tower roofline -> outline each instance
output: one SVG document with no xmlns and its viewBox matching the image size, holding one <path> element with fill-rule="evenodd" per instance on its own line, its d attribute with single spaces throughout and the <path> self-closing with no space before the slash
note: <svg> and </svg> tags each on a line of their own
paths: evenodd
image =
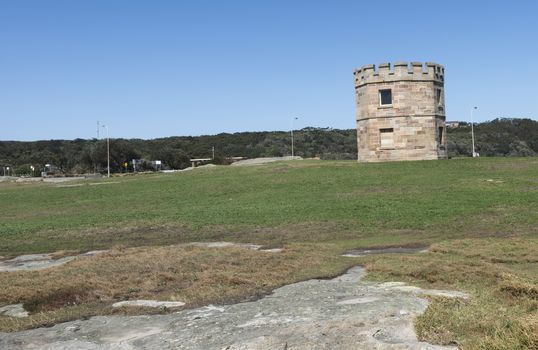
<svg viewBox="0 0 538 350">
<path fill-rule="evenodd" d="M 421 63 L 423 62 L 408 62 L 398 61 L 393 64 L 389 63 L 382 63 L 378 65 L 370 64 L 361 66 L 359 69 L 354 70 L 355 86 L 358 87 L 366 84 L 405 80 L 414 81 L 436 81 L 440 83 L 444 83 L 444 66 L 431 62 Z"/>
</svg>

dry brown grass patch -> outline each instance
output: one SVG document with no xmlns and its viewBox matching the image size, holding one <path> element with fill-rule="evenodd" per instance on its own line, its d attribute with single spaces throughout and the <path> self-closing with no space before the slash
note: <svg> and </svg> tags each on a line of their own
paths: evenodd
<svg viewBox="0 0 538 350">
<path fill-rule="evenodd" d="M 499 287 L 499 291 L 507 293 L 512 296 L 518 298 L 526 298 L 536 300 L 538 300 L 538 285 L 536 284 L 525 281 L 518 277 L 508 273 L 504 273 L 501 277 L 501 282 Z"/>
<path fill-rule="evenodd" d="M 469 301 L 434 298 L 425 313 L 417 318 L 416 329 L 420 338 L 431 343 L 457 345 L 463 349 L 538 349 L 538 288 L 534 258 L 538 252 L 538 239 L 530 237 L 509 237 L 456 240 L 434 244 L 429 253 L 413 255 L 370 257 L 364 259 L 368 269 L 372 273 L 367 278 L 390 280 L 401 280 L 427 287 L 458 289 L 472 293 Z"/>
<path fill-rule="evenodd" d="M 0 330 L 14 330 L 94 315 L 114 312 L 110 306 L 113 301 L 140 299 L 175 300 L 185 302 L 188 308 L 212 303 L 220 304 L 257 298 L 280 286 L 309 278 L 338 275 L 352 265 L 352 261 L 338 256 L 338 249 L 335 245 L 290 244 L 280 253 L 265 252 L 236 247 L 220 248 L 205 248 L 188 245 L 179 245 L 156 247 L 118 248 L 98 256 L 80 258 L 67 264 L 46 270 L 0 273 L 0 285 L 6 286 L 0 290 L 0 305 L 23 302 L 32 315 L 26 320 L 0 320 Z M 137 312 L 129 308 L 128 313 Z M 147 311 L 141 308 L 138 312 Z"/>
</svg>

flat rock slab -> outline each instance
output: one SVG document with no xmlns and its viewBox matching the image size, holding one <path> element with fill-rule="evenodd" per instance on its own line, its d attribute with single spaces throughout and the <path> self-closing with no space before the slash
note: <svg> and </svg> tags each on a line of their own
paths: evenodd
<svg viewBox="0 0 538 350">
<path fill-rule="evenodd" d="M 206 248 L 220 248 L 237 247 L 249 249 L 254 250 L 258 250 L 262 247 L 260 245 L 250 244 L 245 243 L 223 242 L 193 242 L 195 243 L 190 243 L 190 245 Z"/>
<path fill-rule="evenodd" d="M 260 245 L 246 243 L 224 242 L 195 242 L 193 243 L 187 243 L 190 245 L 206 248 L 222 248 L 235 247 L 248 249 L 262 252 L 266 252 L 275 253 L 281 252 L 284 250 L 281 248 L 274 248 L 262 249 L 262 246 Z"/>
<path fill-rule="evenodd" d="M 242 160 L 235 162 L 230 165 L 235 166 L 239 166 L 260 165 L 279 161 L 302 160 L 302 157 L 298 156 L 290 157 L 292 156 L 285 156 L 283 157 L 272 157 L 258 158 Z"/>
<path fill-rule="evenodd" d="M 64 257 L 59 259 L 53 259 L 52 254 L 30 254 L 28 255 L 22 255 L 10 260 L 0 261 L 0 272 L 5 271 L 5 272 L 18 271 L 40 270 L 56 266 L 62 265 L 66 263 L 75 259 L 75 257 L 73 256 Z"/>
<path fill-rule="evenodd" d="M 369 255 L 378 254 L 404 254 L 423 253 L 428 252 L 428 246 L 422 246 L 420 247 L 392 247 L 382 248 L 362 249 L 358 249 L 352 250 L 342 255 L 344 256 L 349 257 L 361 257 Z"/>
<path fill-rule="evenodd" d="M 185 303 L 176 301 L 168 301 L 146 300 L 129 300 L 127 301 L 123 301 L 115 303 L 111 306 L 115 308 L 122 307 L 142 307 L 163 308 L 173 308 L 180 307 L 185 305 Z"/>
<path fill-rule="evenodd" d="M 0 308 L 0 315 L 5 316 L 11 317 L 20 318 L 28 317 L 29 313 L 24 309 L 23 304 L 10 304 L 12 305 L 8 305 L 1 307 Z"/>
<path fill-rule="evenodd" d="M 82 254 L 79 256 L 94 256 L 99 255 L 110 251 L 108 250 L 93 250 Z"/>
<path fill-rule="evenodd" d="M 83 180 L 86 178 L 84 177 L 53 177 L 49 178 L 45 177 L 44 179 L 43 177 L 43 182 L 58 183 L 73 181 Z"/>
<path fill-rule="evenodd" d="M 77 256 L 67 256 L 55 260 L 53 254 L 29 254 L 27 255 L 22 255 L 9 260 L 0 261 L 0 272 L 25 271 L 40 270 L 62 265 L 75 259 Z M 94 256 L 109 251 L 107 250 L 96 250 L 87 252 L 78 256 Z"/>
<path fill-rule="evenodd" d="M 288 285 L 275 290 L 272 294 L 256 301 L 216 307 L 210 306 L 164 315 L 126 316 L 102 316 L 60 324 L 50 328 L 43 328 L 14 333 L 0 333 L 0 349 L 192 349 L 196 350 L 217 349 L 237 350 L 242 349 L 419 349 L 428 350 L 456 349 L 452 347 L 438 346 L 418 341 L 413 326 L 413 318 L 425 311 L 428 301 L 420 296 L 419 289 L 401 290 L 403 283 L 386 284 L 361 281 L 365 271 L 357 266 L 340 277 L 330 280 L 311 280 Z"/>
</svg>

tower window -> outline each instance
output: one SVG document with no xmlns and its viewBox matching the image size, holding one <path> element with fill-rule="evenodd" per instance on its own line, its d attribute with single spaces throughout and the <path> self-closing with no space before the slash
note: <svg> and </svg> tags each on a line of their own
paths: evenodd
<svg viewBox="0 0 538 350">
<path fill-rule="evenodd" d="M 392 93 L 391 89 L 385 89 L 383 90 L 379 90 L 379 93 L 380 105 L 392 105 Z"/>
<path fill-rule="evenodd" d="M 379 128 L 380 136 L 380 146 L 383 148 L 392 148 L 394 147 L 393 128 L 381 128 L 380 130 Z"/>
<path fill-rule="evenodd" d="M 443 127 L 438 127 L 438 142 L 441 146 L 443 143 Z"/>
</svg>

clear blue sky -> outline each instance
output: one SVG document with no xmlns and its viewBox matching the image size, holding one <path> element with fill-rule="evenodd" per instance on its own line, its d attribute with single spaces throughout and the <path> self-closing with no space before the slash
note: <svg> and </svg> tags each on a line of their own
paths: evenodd
<svg viewBox="0 0 538 350">
<path fill-rule="evenodd" d="M 195 135 L 227 132 L 289 129 L 292 117 L 299 116 L 294 127 L 315 126 L 341 128 L 355 128 L 355 107 L 352 71 L 363 64 L 402 61 L 431 61 L 446 65 L 447 120 L 468 120 L 471 106 L 478 105 L 477 121 L 500 117 L 538 117 L 538 6 L 535 1 L 338 1 L 294 0 L 282 1 L 224 1 L 44 0 L 0 0 L 0 140 L 70 139 L 95 137 L 96 120 L 109 124 L 111 137 L 151 138 L 178 135 Z"/>
</svg>

